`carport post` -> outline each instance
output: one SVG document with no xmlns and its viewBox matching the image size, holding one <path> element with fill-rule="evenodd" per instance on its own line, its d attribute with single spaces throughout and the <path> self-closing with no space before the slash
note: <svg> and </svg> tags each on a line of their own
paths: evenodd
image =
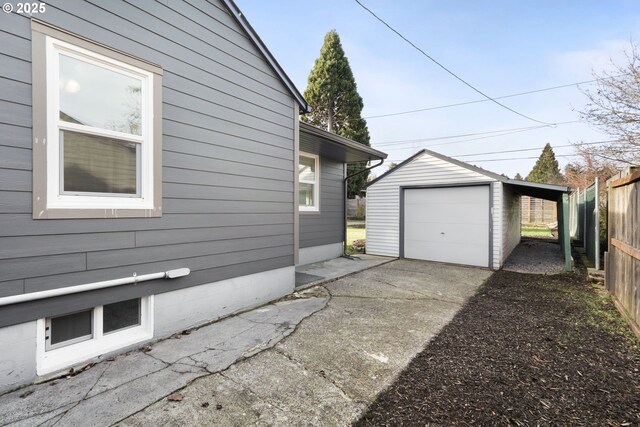
<svg viewBox="0 0 640 427">
<path fill-rule="evenodd" d="M 562 233 L 559 229 L 559 236 L 561 239 L 561 247 L 564 253 L 565 261 L 565 267 L 566 271 L 571 271 L 572 267 L 571 252 L 571 247 L 569 225 L 569 195 L 565 192 L 562 196 L 561 220 L 562 228 Z"/>
</svg>

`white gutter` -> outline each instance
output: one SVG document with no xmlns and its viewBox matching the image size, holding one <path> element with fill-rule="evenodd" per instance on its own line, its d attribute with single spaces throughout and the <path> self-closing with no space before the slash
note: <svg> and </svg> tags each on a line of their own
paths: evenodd
<svg viewBox="0 0 640 427">
<path fill-rule="evenodd" d="M 128 284 L 136 284 L 140 282 L 158 279 L 171 279 L 186 276 L 191 273 L 189 268 L 180 268 L 172 270 L 138 276 L 134 272 L 133 276 L 124 278 L 91 283 L 87 284 L 23 294 L 0 298 L 0 306 L 8 305 L 70 294 L 100 289 Z"/>
</svg>

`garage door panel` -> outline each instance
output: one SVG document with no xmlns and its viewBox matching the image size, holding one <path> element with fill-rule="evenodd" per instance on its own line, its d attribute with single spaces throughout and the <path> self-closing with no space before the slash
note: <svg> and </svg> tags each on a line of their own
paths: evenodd
<svg viewBox="0 0 640 427">
<path fill-rule="evenodd" d="M 465 203 L 486 204 L 486 198 L 488 194 L 488 186 L 469 186 L 465 187 L 450 187 L 419 189 L 407 189 L 405 192 L 405 203 L 427 203 L 438 204 L 445 200 L 450 204 Z"/>
<path fill-rule="evenodd" d="M 456 223 L 461 224 L 465 223 L 482 224 L 489 225 L 489 215 L 486 200 L 484 204 L 474 204 L 468 203 L 440 205 L 435 204 L 417 205 L 419 204 L 411 205 L 405 204 L 405 222 L 428 223 Z"/>
<path fill-rule="evenodd" d="M 483 245 L 453 244 L 455 243 L 440 243 L 438 246 L 432 245 L 423 247 L 410 245 L 405 245 L 405 258 L 427 260 L 439 262 L 453 263 L 483 267 L 488 266 L 488 248 Z M 447 253 L 457 253 L 456 257 L 453 262 Z"/>
<path fill-rule="evenodd" d="M 413 227 L 410 235 L 405 235 L 405 242 L 414 241 L 423 241 L 431 243 L 454 243 L 467 244 L 470 242 L 482 242 L 486 241 L 485 236 L 487 229 L 483 227 L 479 227 L 475 224 L 428 224 L 421 227 L 419 226 Z"/>
<path fill-rule="evenodd" d="M 469 186 L 467 187 L 455 187 L 408 189 L 404 190 L 404 257 L 477 266 L 489 266 L 489 237 L 490 217 L 489 212 L 490 200 L 489 186 Z"/>
</svg>

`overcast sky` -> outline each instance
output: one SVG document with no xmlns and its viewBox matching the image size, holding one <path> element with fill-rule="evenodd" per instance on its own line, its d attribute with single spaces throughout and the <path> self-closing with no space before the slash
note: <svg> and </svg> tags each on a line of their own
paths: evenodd
<svg viewBox="0 0 640 427">
<path fill-rule="evenodd" d="M 484 1 L 414 1 L 362 0 L 364 4 L 431 56 L 483 92 L 495 97 L 590 80 L 593 73 L 612 68 L 609 61 L 623 62 L 623 52 L 631 40 L 640 41 L 640 0 L 527 1 L 498 0 Z M 478 100 L 483 98 L 434 64 L 372 17 L 353 0 L 236 0 L 241 10 L 301 92 L 305 90 L 308 76 L 328 30 L 338 30 L 364 102 L 363 117 L 421 109 Z M 468 105 L 367 120 L 373 147 L 387 152 L 391 161 L 401 161 L 424 147 L 452 156 L 515 149 L 539 148 L 549 141 L 558 155 L 574 154 L 571 147 L 555 147 L 581 141 L 606 141 L 607 137 L 585 123 L 570 123 L 547 128 L 489 102 Z M 587 99 L 575 85 L 570 87 L 499 100 L 511 108 L 542 123 L 575 122 Z M 525 176 L 536 161 L 532 159 L 483 162 L 478 160 L 539 156 L 539 150 L 459 158 L 490 170 L 512 177 L 518 172 Z M 442 139 L 435 138 L 478 133 L 482 135 Z M 571 158 L 558 157 L 562 167 Z M 510 130 L 499 136 L 491 131 Z"/>
</svg>

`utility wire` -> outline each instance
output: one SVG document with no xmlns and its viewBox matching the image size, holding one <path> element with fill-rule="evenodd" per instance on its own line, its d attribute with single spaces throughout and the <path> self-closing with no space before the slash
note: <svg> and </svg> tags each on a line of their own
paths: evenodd
<svg viewBox="0 0 640 427">
<path fill-rule="evenodd" d="M 418 51 L 424 56 L 433 62 L 452 76 L 464 84 L 490 101 L 503 108 L 515 114 L 532 121 L 547 126 L 554 126 L 555 124 L 538 120 L 519 112 L 501 103 L 483 92 L 463 79 L 436 60 L 419 47 L 412 42 L 395 29 L 389 24 L 364 5 L 360 0 L 353 0 L 359 5 L 389 29 Z"/>
<path fill-rule="evenodd" d="M 417 109 L 391 113 L 370 116 L 362 117 L 365 119 L 370 119 L 388 117 L 408 114 L 427 111 L 461 106 L 478 103 L 488 102 L 490 99 L 481 99 L 477 100 L 451 104 Z M 496 97 L 493 99 L 502 99 L 521 96 L 531 94 L 559 89 L 597 82 L 600 79 L 592 79 L 594 80 L 589 80 L 545 88 Z M 625 74 L 618 75 L 613 77 L 619 77 Z"/>
<path fill-rule="evenodd" d="M 504 129 L 489 131 L 470 133 L 466 134 L 450 135 L 438 137 L 423 138 L 407 140 L 403 140 L 385 141 L 374 143 L 377 146 L 399 145 L 404 144 L 411 143 L 435 141 L 460 138 L 470 136 L 497 134 L 489 137 L 497 136 L 501 136 L 500 134 L 506 134 L 513 133 L 513 131 L 524 131 L 540 129 L 549 126 L 543 125 L 537 125 L 535 126 Z M 556 126 L 575 123 L 580 123 L 578 119 L 573 121 L 568 121 L 556 123 Z"/>
<path fill-rule="evenodd" d="M 466 160 L 465 162 L 469 163 L 474 162 L 488 162 L 501 161 L 520 160 L 539 159 L 539 156 L 534 156 L 530 157 L 522 157 L 510 158 L 488 159 L 478 159 Z M 555 157 L 572 157 L 579 156 L 579 154 L 570 154 L 566 155 L 555 155 Z"/>
<path fill-rule="evenodd" d="M 464 157 L 468 157 L 482 155 L 498 154 L 520 152 L 541 150 L 545 147 L 537 147 L 535 148 L 519 149 L 498 151 L 479 153 L 468 154 L 456 155 L 450 156 L 454 158 Z M 617 142 L 620 140 L 609 140 L 605 141 L 597 141 L 584 143 L 580 143 L 561 145 L 557 145 L 553 146 L 554 149 L 559 148 L 569 147 L 573 147 L 577 145 L 593 145 L 609 143 Z"/>
</svg>

